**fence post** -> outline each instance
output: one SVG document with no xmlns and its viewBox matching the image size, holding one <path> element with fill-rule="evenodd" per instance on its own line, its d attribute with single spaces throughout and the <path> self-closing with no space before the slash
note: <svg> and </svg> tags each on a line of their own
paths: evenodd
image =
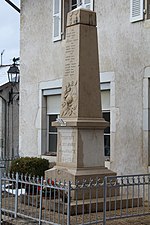
<svg viewBox="0 0 150 225">
<path fill-rule="evenodd" d="M 68 184 L 68 199 L 67 212 L 67 225 L 70 225 L 70 213 L 71 199 L 71 181 L 69 181 Z"/>
<path fill-rule="evenodd" d="M 104 199 L 103 204 L 103 225 L 106 225 L 106 206 L 107 202 L 106 204 L 107 200 L 107 177 L 104 177 L 103 190 L 103 201 Z"/>
<path fill-rule="evenodd" d="M 18 206 L 18 188 L 19 176 L 17 172 L 16 174 L 16 183 L 15 190 L 16 188 L 15 197 L 15 213 L 14 217 L 17 218 Z"/>
<path fill-rule="evenodd" d="M 0 225 L 2 224 L 2 168 L 0 168 Z"/>
<path fill-rule="evenodd" d="M 39 215 L 39 225 L 41 225 L 42 213 L 42 196 L 43 182 L 43 177 L 41 177 L 41 181 L 40 190 L 40 202 Z"/>
</svg>

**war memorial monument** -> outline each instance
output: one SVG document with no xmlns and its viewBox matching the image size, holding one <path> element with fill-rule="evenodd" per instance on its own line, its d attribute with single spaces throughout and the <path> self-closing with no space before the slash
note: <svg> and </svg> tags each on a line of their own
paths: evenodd
<svg viewBox="0 0 150 225">
<path fill-rule="evenodd" d="M 88 181 L 90 178 L 95 179 L 98 177 L 102 178 L 109 175 L 115 175 L 115 173 L 111 171 L 104 166 L 104 130 L 109 124 L 102 118 L 100 84 L 97 34 L 96 21 L 96 13 L 90 10 L 78 8 L 68 13 L 67 18 L 66 38 L 65 59 L 65 71 L 63 79 L 61 102 L 61 108 L 60 117 L 57 122 L 53 122 L 53 126 L 57 127 L 58 134 L 57 147 L 57 159 L 56 166 L 46 172 L 46 177 L 54 178 L 68 181 L 69 180 L 74 183 L 77 180 L 82 182 L 84 178 Z"/>
</svg>

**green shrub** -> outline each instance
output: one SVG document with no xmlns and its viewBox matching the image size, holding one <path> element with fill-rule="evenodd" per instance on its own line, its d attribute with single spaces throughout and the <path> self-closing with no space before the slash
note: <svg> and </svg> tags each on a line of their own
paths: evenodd
<svg viewBox="0 0 150 225">
<path fill-rule="evenodd" d="M 20 174 L 25 174 L 33 176 L 44 176 L 44 171 L 48 169 L 49 169 L 49 161 L 45 159 L 34 157 L 21 157 L 23 158 L 16 159 L 12 161 L 11 166 L 10 172 L 16 173 L 17 171 Z"/>
</svg>

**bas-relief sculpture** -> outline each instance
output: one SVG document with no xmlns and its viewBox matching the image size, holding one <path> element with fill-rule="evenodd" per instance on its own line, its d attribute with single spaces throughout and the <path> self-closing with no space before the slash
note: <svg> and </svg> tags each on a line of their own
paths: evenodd
<svg viewBox="0 0 150 225">
<path fill-rule="evenodd" d="M 61 113 L 61 117 L 70 116 L 75 116 L 77 113 L 77 82 L 71 81 L 73 82 L 68 82 L 68 83 L 65 87 L 65 89 L 63 94 L 62 107 L 61 105 L 62 110 Z"/>
</svg>

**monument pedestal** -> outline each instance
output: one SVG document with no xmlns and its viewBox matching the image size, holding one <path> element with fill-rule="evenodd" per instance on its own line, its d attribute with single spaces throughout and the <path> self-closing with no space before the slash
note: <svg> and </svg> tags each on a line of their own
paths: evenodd
<svg viewBox="0 0 150 225">
<path fill-rule="evenodd" d="M 82 185 L 83 183 L 88 184 L 89 184 L 92 179 L 94 184 L 98 179 L 103 183 L 104 179 L 104 176 L 115 176 L 116 174 L 110 170 L 105 167 L 91 168 L 77 168 L 79 169 L 71 168 L 67 168 L 59 166 L 56 166 L 50 170 L 46 171 L 46 177 L 54 178 L 58 181 L 65 182 L 71 181 L 73 185 L 77 183 L 78 180 L 78 185 Z M 71 191 L 71 199 L 74 200 L 79 200 L 83 198 L 83 190 L 81 189 L 82 190 L 78 190 L 78 199 L 76 196 L 77 191 Z M 89 199 L 89 189 L 85 189 L 84 192 L 84 199 Z M 99 187 L 99 192 L 98 194 L 100 199 L 103 197 L 103 186 L 101 187 Z M 96 188 L 93 187 L 92 190 L 92 198 L 96 198 Z"/>
<path fill-rule="evenodd" d="M 57 154 L 57 162 L 55 167 L 45 172 L 46 177 L 52 178 L 62 182 L 66 181 L 66 182 L 70 181 L 74 184 L 76 184 L 78 180 L 78 185 L 82 185 L 85 181 L 88 185 L 92 179 L 95 183 L 99 178 L 102 183 L 105 176 L 115 176 L 116 174 L 104 166 L 104 144 L 103 146 L 104 139 L 103 128 L 105 123 L 106 127 L 106 123 L 102 118 L 99 123 L 95 124 L 95 120 L 87 123 L 79 121 L 77 122 L 72 121 L 66 122 L 63 121 L 62 125 L 60 128 L 58 122 L 55 122 L 54 125 L 58 127 L 58 131 Z M 89 191 L 85 190 L 84 196 L 85 200 L 89 198 Z M 94 187 L 92 190 L 92 198 L 96 198 L 96 190 Z M 78 200 L 83 198 L 82 190 L 78 192 Z M 72 191 L 72 200 L 76 200 L 76 193 Z M 103 197 L 103 186 L 99 194 L 99 198 Z M 72 125 L 72 127 L 69 126 Z"/>
<path fill-rule="evenodd" d="M 103 178 L 106 176 L 114 176 L 117 174 L 112 171 L 106 168 L 107 167 L 87 168 L 88 169 L 84 168 L 85 169 L 81 168 L 76 169 L 74 168 L 68 168 L 59 166 L 55 166 L 51 169 L 46 171 L 45 176 L 46 174 L 46 178 L 47 177 L 55 179 L 54 178 L 59 181 L 60 179 L 63 183 L 64 179 L 67 183 L 67 181 L 71 181 L 74 185 L 78 180 L 79 184 L 82 184 L 85 180 L 88 184 L 92 178 L 93 181 L 95 181 L 98 179 L 100 179 L 103 183 Z"/>
</svg>

